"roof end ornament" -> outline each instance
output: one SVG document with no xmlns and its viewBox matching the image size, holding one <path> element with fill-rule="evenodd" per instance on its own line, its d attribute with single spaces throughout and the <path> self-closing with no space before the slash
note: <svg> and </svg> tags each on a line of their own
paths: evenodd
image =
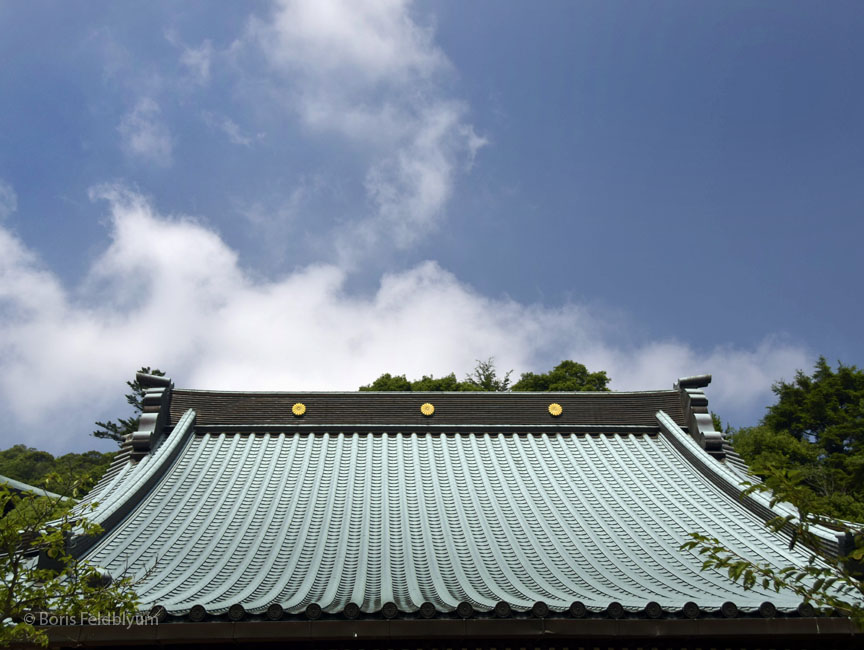
<svg viewBox="0 0 864 650">
<path fill-rule="evenodd" d="M 132 449 L 131 458 L 137 460 L 147 455 L 153 447 L 155 442 L 168 422 L 171 391 L 174 383 L 168 377 L 152 375 L 139 372 L 136 375 L 136 380 L 145 390 L 141 401 L 142 407 L 138 430 L 132 434 L 131 441 Z"/>
<path fill-rule="evenodd" d="M 140 372 L 136 372 L 136 380 L 144 389 L 161 387 L 165 388 L 170 387 L 174 384 L 169 377 L 150 374 Z"/>
<path fill-rule="evenodd" d="M 675 389 L 700 388 L 708 387 L 712 380 L 712 374 L 703 374 L 701 375 L 697 375 L 680 378 L 678 380 L 674 386 Z"/>
<path fill-rule="evenodd" d="M 708 386 L 712 381 L 712 377 L 709 373 L 679 378 L 673 387 L 680 392 L 685 417 L 688 424 L 689 435 L 704 449 L 715 458 L 721 460 L 726 457 L 723 448 L 723 438 L 721 433 L 715 430 L 708 406 L 708 401 L 707 397 L 702 389 Z"/>
</svg>

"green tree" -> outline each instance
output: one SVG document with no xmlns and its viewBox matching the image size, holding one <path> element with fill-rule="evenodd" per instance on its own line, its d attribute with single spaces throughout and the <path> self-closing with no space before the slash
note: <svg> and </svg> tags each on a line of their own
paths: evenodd
<svg viewBox="0 0 864 650">
<path fill-rule="evenodd" d="M 116 421 L 100 422 L 95 423 L 99 429 L 93 431 L 92 435 L 98 438 L 115 440 L 118 444 L 122 444 L 126 436 L 137 431 L 142 409 L 142 401 L 145 390 L 136 379 L 125 382 L 132 392 L 125 395 L 127 402 L 133 409 L 133 414 L 128 418 L 120 418 Z M 165 376 L 164 372 L 158 369 L 152 369 L 148 367 L 143 367 L 137 372 L 159 376 Z"/>
<path fill-rule="evenodd" d="M 547 373 L 537 374 L 531 372 L 523 373 L 519 381 L 511 387 L 513 391 L 550 391 L 554 392 L 575 391 L 609 391 L 607 385 L 610 380 L 605 371 L 591 372 L 582 364 L 571 360 L 564 360 Z"/>
<path fill-rule="evenodd" d="M 554 392 L 573 391 L 608 391 L 607 385 L 610 380 L 605 371 L 589 372 L 584 365 L 570 360 L 564 360 L 547 373 L 537 374 L 530 372 L 522 374 L 520 380 L 511 386 L 512 369 L 499 378 L 493 357 L 486 360 L 478 360 L 472 372 L 466 375 L 465 380 L 459 381 L 454 372 L 436 379 L 433 375 L 424 376 L 418 380 L 408 380 L 405 375 L 383 374 L 370 384 L 360 387 L 359 391 L 448 391 L 452 392 L 469 391 L 550 391 Z"/>
<path fill-rule="evenodd" d="M 116 452 L 105 453 L 94 451 L 79 453 L 69 453 L 56 458 L 50 453 L 19 444 L 0 452 L 0 475 L 33 485 L 40 485 L 50 475 L 55 475 L 60 478 L 56 489 L 63 490 L 66 485 L 77 485 L 79 490 L 81 486 L 95 483 L 109 466 Z M 61 490 L 61 494 L 72 496 Z"/>
<path fill-rule="evenodd" d="M 101 531 L 98 525 L 88 521 L 84 515 L 71 510 L 72 501 L 64 497 L 53 497 L 31 492 L 15 493 L 4 485 L 0 485 L 0 508 L 5 514 L 0 520 L 0 645 L 24 643 L 48 645 L 47 633 L 37 627 L 46 614 L 56 615 L 71 623 L 79 622 L 86 617 L 96 615 L 133 615 L 139 603 L 129 576 L 110 577 L 103 569 L 73 557 L 68 551 L 68 538 L 74 534 L 95 535 Z M 68 485 L 63 490 L 76 490 Z"/>
<path fill-rule="evenodd" d="M 489 358 L 485 361 L 477 360 L 477 364 L 472 372 L 466 376 L 465 381 L 459 381 L 454 372 L 437 378 L 432 375 L 425 375 L 421 378 L 413 381 L 407 379 L 405 375 L 392 375 L 388 373 L 383 374 L 370 384 L 359 387 L 360 391 L 442 392 L 489 391 L 507 391 L 509 386 L 509 377 L 512 371 L 507 372 L 503 378 L 498 377 L 493 358 Z"/>
<path fill-rule="evenodd" d="M 779 382 L 772 387 L 777 399 L 758 426 L 735 430 L 727 428 L 736 450 L 748 463 L 761 482 L 745 483 L 745 495 L 756 491 L 771 492 L 771 506 L 779 502 L 790 503 L 798 514 L 772 519 L 765 524 L 773 531 L 790 530 L 792 546 L 803 542 L 812 552 L 805 566 L 776 567 L 768 563 L 754 561 L 735 553 L 714 537 L 697 532 L 680 548 L 697 552 L 704 557 L 703 569 L 722 569 L 745 586 L 792 590 L 808 603 L 838 611 L 864 628 L 864 582 L 861 562 L 864 558 L 864 527 L 847 520 L 864 521 L 864 480 L 864 371 L 839 363 L 836 371 L 820 356 L 812 376 L 798 370 L 793 382 Z M 844 533 L 853 542 L 846 556 L 834 557 L 826 554 L 810 531 L 814 525 L 822 525 Z"/>
<path fill-rule="evenodd" d="M 510 377 L 512 370 L 506 372 L 503 377 L 498 377 L 494 362 L 494 358 L 491 357 L 484 361 L 478 359 L 475 367 L 472 372 L 467 375 L 464 384 L 468 384 L 468 390 L 475 390 L 491 392 L 505 392 L 509 390 L 510 384 Z"/>
<path fill-rule="evenodd" d="M 485 390 L 475 383 L 468 381 L 459 381 L 454 372 L 438 378 L 431 375 L 425 375 L 415 381 L 407 380 L 406 375 L 398 375 L 394 376 L 389 373 L 385 373 L 380 376 L 371 384 L 359 387 L 359 391 L 422 392 L 454 392 L 477 391 Z"/>
<path fill-rule="evenodd" d="M 35 449 L 22 444 L 17 444 L 0 452 L 0 474 L 30 484 L 36 484 L 55 469 L 55 457 L 48 452 Z"/>
<path fill-rule="evenodd" d="M 398 392 L 408 392 L 412 391 L 412 383 L 407 380 L 405 374 L 394 376 L 389 373 L 384 373 L 370 384 L 358 387 L 360 391 Z"/>
<path fill-rule="evenodd" d="M 473 385 L 466 382 L 460 382 L 456 377 L 455 372 L 450 374 L 436 378 L 431 375 L 425 375 L 419 380 L 411 382 L 411 390 L 422 392 L 454 392 L 480 390 Z"/>
<path fill-rule="evenodd" d="M 731 431 L 731 440 L 737 452 L 748 462 L 755 473 L 764 479 L 769 487 L 777 487 L 776 471 L 769 473 L 768 469 L 799 472 L 802 477 L 801 489 L 811 489 L 814 512 L 838 518 L 864 521 L 864 371 L 839 363 L 835 372 L 822 356 L 817 362 L 812 377 L 799 370 L 793 382 L 779 382 L 772 387 L 779 400 L 767 412 L 760 425 Z"/>
</svg>

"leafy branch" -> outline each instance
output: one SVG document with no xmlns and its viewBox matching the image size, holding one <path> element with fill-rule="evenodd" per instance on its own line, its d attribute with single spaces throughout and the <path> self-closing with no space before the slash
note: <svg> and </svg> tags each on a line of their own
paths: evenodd
<svg viewBox="0 0 864 650">
<path fill-rule="evenodd" d="M 76 620 L 96 614 L 133 614 L 137 611 L 138 601 L 132 577 L 127 575 L 112 577 L 103 569 L 70 554 L 68 542 L 73 535 L 99 535 L 103 529 L 85 516 L 97 506 L 89 503 L 82 511 L 73 510 L 73 500 L 59 496 L 49 496 L 47 492 L 16 492 L 0 484 L 0 508 L 6 513 L 0 520 L 0 639 L 0 646 L 15 643 L 32 643 L 47 645 L 48 637 L 45 631 L 37 627 L 39 613 L 47 612 Z M 75 485 L 66 490 L 76 491 Z"/>
<path fill-rule="evenodd" d="M 774 534 L 784 530 L 790 534 L 790 549 L 799 544 L 807 546 L 812 552 L 805 566 L 776 567 L 766 562 L 755 562 L 730 549 L 715 537 L 698 533 L 690 533 L 690 540 L 680 546 L 681 550 L 694 551 L 703 557 L 702 570 L 716 569 L 726 571 L 730 579 L 741 584 L 747 591 L 756 588 L 791 591 L 801 597 L 803 601 L 822 609 L 828 609 L 850 618 L 864 630 L 864 585 L 860 563 L 864 556 L 864 537 L 860 526 L 812 512 L 812 491 L 804 484 L 805 473 L 797 470 L 779 470 L 769 467 L 764 469 L 771 477 L 771 488 L 762 483 L 744 483 L 743 498 L 755 492 L 771 492 L 770 504 L 772 508 L 780 502 L 788 502 L 795 506 L 797 513 L 774 517 L 765 524 Z M 825 526 L 847 535 L 853 540 L 853 551 L 843 556 L 837 557 L 825 551 L 812 531 L 812 526 Z"/>
</svg>

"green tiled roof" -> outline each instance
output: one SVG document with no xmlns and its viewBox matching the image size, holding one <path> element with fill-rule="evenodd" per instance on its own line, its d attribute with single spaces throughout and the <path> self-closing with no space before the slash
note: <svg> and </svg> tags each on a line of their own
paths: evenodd
<svg viewBox="0 0 864 650">
<path fill-rule="evenodd" d="M 590 610 L 604 610 L 614 601 L 635 612 L 653 601 L 666 611 L 680 611 L 689 601 L 710 612 L 731 601 L 746 612 L 769 600 L 782 610 L 793 610 L 801 600 L 793 594 L 743 589 L 719 572 L 701 572 L 701 558 L 677 549 L 691 531 L 709 532 L 744 555 L 782 565 L 807 562 L 807 549 L 789 549 L 787 539 L 769 534 L 763 525 L 767 504 L 738 499 L 738 475 L 706 452 L 679 426 L 687 418 L 655 411 L 652 428 L 641 414 L 633 417 L 640 425 L 628 430 L 625 417 L 604 429 L 594 421 L 586 432 L 575 424 L 555 426 L 539 409 L 533 426 L 522 423 L 516 432 L 496 424 L 497 409 L 482 410 L 482 403 L 458 414 L 459 401 L 478 397 L 436 396 L 437 404 L 450 404 L 455 418 L 474 418 L 460 431 L 459 425 L 435 426 L 410 414 L 404 427 L 395 426 L 389 414 L 383 428 L 344 427 L 322 421 L 299 423 L 287 415 L 298 394 L 283 394 L 282 402 L 265 394 L 236 394 L 235 407 L 217 415 L 175 410 L 194 391 L 178 391 L 172 403 L 174 429 L 138 462 L 125 458 L 99 487 L 96 517 L 109 532 L 85 552 L 88 559 L 116 575 L 128 570 L 143 577 L 137 590 L 145 606 L 163 605 L 170 614 L 182 615 L 194 608 L 218 615 L 240 604 L 245 612 L 261 614 L 274 604 L 293 614 L 318 605 L 325 614 L 342 614 L 351 602 L 370 615 L 388 606 L 404 613 L 416 612 L 425 603 L 439 612 L 452 612 L 462 602 L 483 613 L 504 602 L 515 612 L 526 612 L 539 600 L 558 613 L 579 601 Z M 530 401 L 511 394 L 507 405 L 563 403 L 565 412 L 579 408 L 579 395 L 534 395 Z M 316 394 L 320 410 L 362 406 L 362 401 L 323 394 Z M 604 397 L 605 414 L 636 409 L 630 401 Z M 262 398 L 272 413 L 257 423 L 251 403 Z M 675 392 L 662 390 L 642 404 L 643 409 Z M 244 416 L 237 415 L 236 400 L 243 401 Z M 426 398 L 413 394 L 411 405 Z M 367 404 L 383 398 L 369 394 Z M 240 424 L 257 425 L 251 433 Z"/>
</svg>

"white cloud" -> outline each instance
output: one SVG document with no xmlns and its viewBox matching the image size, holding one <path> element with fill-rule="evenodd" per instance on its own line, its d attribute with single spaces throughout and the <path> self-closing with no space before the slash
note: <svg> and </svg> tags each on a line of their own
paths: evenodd
<svg viewBox="0 0 864 650">
<path fill-rule="evenodd" d="M 3 445 L 14 444 L 26 430 L 29 444 L 53 450 L 88 447 L 94 441 L 86 437 L 95 418 L 116 417 L 124 380 L 141 364 L 164 368 L 182 386 L 201 388 L 299 390 L 354 389 L 387 371 L 414 376 L 470 371 L 476 359 L 495 355 L 500 369 L 543 371 L 564 358 L 580 359 L 593 369 L 608 369 L 617 389 L 669 388 L 677 377 L 706 371 L 715 373 L 716 383 L 709 391 L 713 408 L 727 418 L 753 416 L 753 410 L 769 400 L 771 382 L 809 364 L 809 356 L 800 348 L 769 339 L 754 350 L 727 348 L 702 351 L 677 341 L 622 348 L 606 338 L 607 325 L 595 314 L 575 304 L 554 308 L 483 296 L 431 261 L 406 271 L 384 275 L 376 292 L 366 297 L 346 293 L 347 272 L 333 265 L 313 265 L 271 281 L 252 278 L 239 264 L 237 256 L 214 231 L 190 217 L 159 215 L 143 197 L 120 187 L 108 186 L 93 191 L 93 197 L 107 200 L 111 213 L 111 243 L 93 263 L 86 281 L 67 289 L 15 238 L 0 228 L 0 407 L 7 414 L 2 425 Z"/>
<path fill-rule="evenodd" d="M 139 100 L 131 111 L 124 116 L 117 129 L 121 136 L 122 145 L 127 154 L 161 166 L 171 166 L 174 140 L 168 128 L 161 119 L 161 110 L 157 102 L 147 96 Z"/>
<path fill-rule="evenodd" d="M 731 419 L 738 425 L 754 424 L 763 413 L 759 410 L 770 402 L 772 384 L 781 379 L 791 380 L 796 369 L 809 369 L 812 365 L 812 356 L 803 348 L 775 336 L 768 336 L 755 349 L 743 349 L 730 346 L 718 346 L 710 350 L 696 350 L 691 345 L 677 341 L 653 342 L 635 349 L 617 349 L 612 342 L 604 341 L 592 350 L 590 346 L 581 350 L 579 358 L 590 367 L 605 369 L 613 379 L 613 387 L 617 390 L 639 390 L 662 387 L 672 379 L 711 372 L 713 381 L 708 390 L 712 410 L 718 412 L 724 420 Z"/>
<path fill-rule="evenodd" d="M 439 103 L 421 112 L 410 138 L 393 154 L 385 157 L 369 169 L 366 179 L 367 193 L 377 208 L 377 219 L 360 222 L 356 227 L 371 245 L 377 244 L 385 233 L 392 238 L 399 248 L 406 248 L 432 228 L 451 195 L 455 168 L 459 159 L 473 160 L 476 151 L 485 141 L 474 133 L 473 128 L 461 123 L 463 107 L 455 103 Z M 349 233 L 343 241 L 356 239 L 356 233 Z"/>
<path fill-rule="evenodd" d="M 236 123 L 228 117 L 211 112 L 206 111 L 202 113 L 203 121 L 211 128 L 218 129 L 226 135 L 231 143 L 242 146 L 249 147 L 256 141 L 260 140 L 264 137 L 264 133 L 251 134 L 246 132 Z"/>
<path fill-rule="evenodd" d="M 478 150 L 488 143 L 467 121 L 468 107 L 445 90 L 451 64 L 434 42 L 433 28 L 420 25 L 412 16 L 411 3 L 397 0 L 372 3 L 338 0 L 287 0 L 278 3 L 268 20 L 253 19 L 245 40 L 258 46 L 282 80 L 283 95 L 293 111 L 311 131 L 336 133 L 366 150 L 368 163 L 365 186 L 370 212 L 355 215 L 351 226 L 335 237 L 342 265 L 354 263 L 357 258 L 379 250 L 384 242 L 406 249 L 439 225 L 460 172 L 469 170 Z"/>
<path fill-rule="evenodd" d="M 211 63 L 213 56 L 213 50 L 212 43 L 208 40 L 206 40 L 197 48 L 184 47 L 183 51 L 180 57 L 181 64 L 185 66 L 195 81 L 201 85 L 206 85 L 210 79 Z"/>
<path fill-rule="evenodd" d="M 197 47 L 191 47 L 183 43 L 176 29 L 170 28 L 164 31 L 164 37 L 169 43 L 181 51 L 179 60 L 181 65 L 185 68 L 189 77 L 198 85 L 205 86 L 209 83 L 211 74 L 211 67 L 215 52 L 211 41 L 207 38 Z"/>
<path fill-rule="evenodd" d="M 12 185 L 0 178 L 0 221 L 1 221 L 17 211 L 18 204 L 17 199 L 17 195 Z"/>
<path fill-rule="evenodd" d="M 336 74 L 354 77 L 361 84 L 381 82 L 392 83 L 411 82 L 415 76 L 427 76 L 446 64 L 446 57 L 434 46 L 432 30 L 418 26 L 409 15 L 410 3 L 403 0 L 386 0 L 375 2 L 354 2 L 350 0 L 284 0 L 278 3 L 269 25 L 259 23 L 253 24 L 268 55 L 277 64 L 316 76 Z"/>
</svg>

